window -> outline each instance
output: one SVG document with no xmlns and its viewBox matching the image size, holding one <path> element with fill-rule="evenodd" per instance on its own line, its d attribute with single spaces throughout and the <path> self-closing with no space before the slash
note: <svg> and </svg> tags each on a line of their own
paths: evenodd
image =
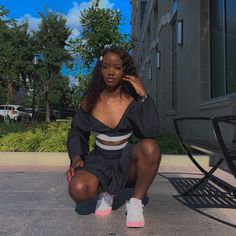
<svg viewBox="0 0 236 236">
<path fill-rule="evenodd" d="M 160 69 L 161 65 L 161 54 L 159 50 L 158 51 L 158 47 L 156 47 L 156 65 L 157 69 Z"/>
<path fill-rule="evenodd" d="M 177 28 L 178 30 L 177 25 L 176 17 L 175 17 L 172 23 L 172 93 L 171 106 L 172 110 L 176 109 L 177 105 Z"/>
<path fill-rule="evenodd" d="M 178 4 L 178 0 L 173 0 L 172 9 L 173 14 L 175 14 L 177 12 Z"/>
<path fill-rule="evenodd" d="M 6 106 L 6 110 L 15 110 L 15 108 L 11 106 Z"/>
<path fill-rule="evenodd" d="M 154 3 L 154 16 L 156 16 L 157 18 L 158 12 L 158 0 L 156 0 Z"/>
<path fill-rule="evenodd" d="M 144 19 L 145 12 L 147 3 L 146 1 L 141 1 L 141 8 L 140 23 L 140 27 L 141 29 Z"/>
<path fill-rule="evenodd" d="M 20 111 L 24 111 L 26 110 L 22 107 L 18 107 L 17 110 Z"/>
<path fill-rule="evenodd" d="M 236 8 L 236 0 L 210 0 L 210 33 L 211 37 L 210 40 L 211 70 L 211 98 L 223 96 L 234 93 L 236 92 L 236 62 L 235 58 L 236 52 L 236 19 L 234 15 Z"/>
<path fill-rule="evenodd" d="M 226 49 L 227 47 L 226 56 L 227 56 L 226 61 L 226 67 L 227 65 L 226 78 L 227 78 L 226 83 L 227 94 L 233 93 L 236 92 L 236 62 L 235 58 L 236 52 L 236 20 L 235 16 L 236 8 L 236 1 L 234 0 L 227 0 L 226 3 Z"/>
<path fill-rule="evenodd" d="M 153 18 L 153 22 L 155 22 L 157 22 L 158 18 L 158 0 L 156 0 L 154 3 L 154 7 L 153 11 L 154 9 Z M 154 38 L 155 36 L 157 32 L 156 33 L 157 28 L 155 27 L 155 23 L 154 24 L 153 26 L 152 24 L 152 34 Z"/>
<path fill-rule="evenodd" d="M 152 67 L 150 66 L 150 62 L 149 62 L 148 75 L 148 79 L 151 80 L 152 80 Z"/>
<path fill-rule="evenodd" d="M 148 34 L 148 43 L 150 41 L 151 27 L 151 23 L 150 23 L 147 30 Z"/>
</svg>

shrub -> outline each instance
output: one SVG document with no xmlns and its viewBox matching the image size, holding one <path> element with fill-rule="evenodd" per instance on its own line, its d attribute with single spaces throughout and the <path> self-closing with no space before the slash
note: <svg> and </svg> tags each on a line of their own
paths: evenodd
<svg viewBox="0 0 236 236">
<path fill-rule="evenodd" d="M 0 151 L 8 151 L 31 152 L 67 152 L 66 143 L 67 137 L 70 126 L 70 122 L 59 122 L 43 123 L 39 125 L 30 126 L 21 128 L 18 127 L 14 130 L 18 130 L 17 132 L 13 133 L 14 128 L 8 129 L 8 131 L 11 130 L 8 134 L 0 138 Z M 94 137 L 92 134 L 90 137 L 89 144 L 90 150 L 94 147 Z"/>
<path fill-rule="evenodd" d="M 66 143 L 67 137 L 70 126 L 70 121 L 64 121 L 62 122 L 52 122 L 48 123 L 36 124 L 26 126 L 25 124 L 11 124 L 0 127 L 0 128 L 4 127 L 4 130 L 0 132 L 6 134 L 0 138 L 0 151 L 10 151 L 33 152 L 67 152 Z M 175 134 L 168 133 L 163 133 L 157 140 L 159 144 L 162 153 L 171 154 L 182 154 L 184 153 Z M 94 146 L 94 142 L 95 140 L 93 135 L 90 135 L 89 144 L 90 151 Z M 132 140 L 134 143 L 140 140 L 132 136 Z"/>
<path fill-rule="evenodd" d="M 171 133 L 165 132 L 164 133 L 160 135 L 157 139 L 158 142 L 160 146 L 161 152 L 161 153 L 170 154 L 185 154 L 182 148 L 176 135 Z"/>
</svg>

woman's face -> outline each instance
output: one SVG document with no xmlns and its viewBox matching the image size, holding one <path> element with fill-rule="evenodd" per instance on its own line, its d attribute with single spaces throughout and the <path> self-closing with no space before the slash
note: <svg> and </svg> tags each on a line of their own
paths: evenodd
<svg viewBox="0 0 236 236">
<path fill-rule="evenodd" d="M 122 65 L 123 63 L 121 59 L 117 54 L 110 52 L 103 57 L 102 66 L 102 74 L 105 84 L 109 87 L 115 87 L 120 84 L 121 80 L 122 82 L 122 77 L 124 76 L 123 71 L 123 67 Z"/>
</svg>

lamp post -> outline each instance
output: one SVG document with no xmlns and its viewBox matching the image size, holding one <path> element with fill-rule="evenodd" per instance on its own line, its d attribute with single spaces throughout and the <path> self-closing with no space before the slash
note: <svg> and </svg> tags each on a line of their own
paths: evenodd
<svg viewBox="0 0 236 236">
<path fill-rule="evenodd" d="M 39 61 L 38 54 L 35 54 L 33 58 L 32 62 L 34 66 L 34 70 L 33 85 L 33 90 L 32 105 L 32 118 L 34 118 L 35 112 L 35 93 L 36 87 L 35 89 L 36 85 L 36 66 L 38 65 Z"/>
</svg>

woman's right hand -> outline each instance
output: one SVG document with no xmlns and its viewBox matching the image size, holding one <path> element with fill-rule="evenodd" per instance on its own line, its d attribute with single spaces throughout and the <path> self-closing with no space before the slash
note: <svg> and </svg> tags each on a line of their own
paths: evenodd
<svg viewBox="0 0 236 236">
<path fill-rule="evenodd" d="M 84 162 L 80 156 L 76 156 L 78 157 L 74 157 L 72 160 L 72 163 L 68 170 L 67 169 L 66 176 L 68 183 L 70 182 L 75 173 L 75 171 L 74 171 L 76 167 L 82 167 L 84 166 Z"/>
</svg>

